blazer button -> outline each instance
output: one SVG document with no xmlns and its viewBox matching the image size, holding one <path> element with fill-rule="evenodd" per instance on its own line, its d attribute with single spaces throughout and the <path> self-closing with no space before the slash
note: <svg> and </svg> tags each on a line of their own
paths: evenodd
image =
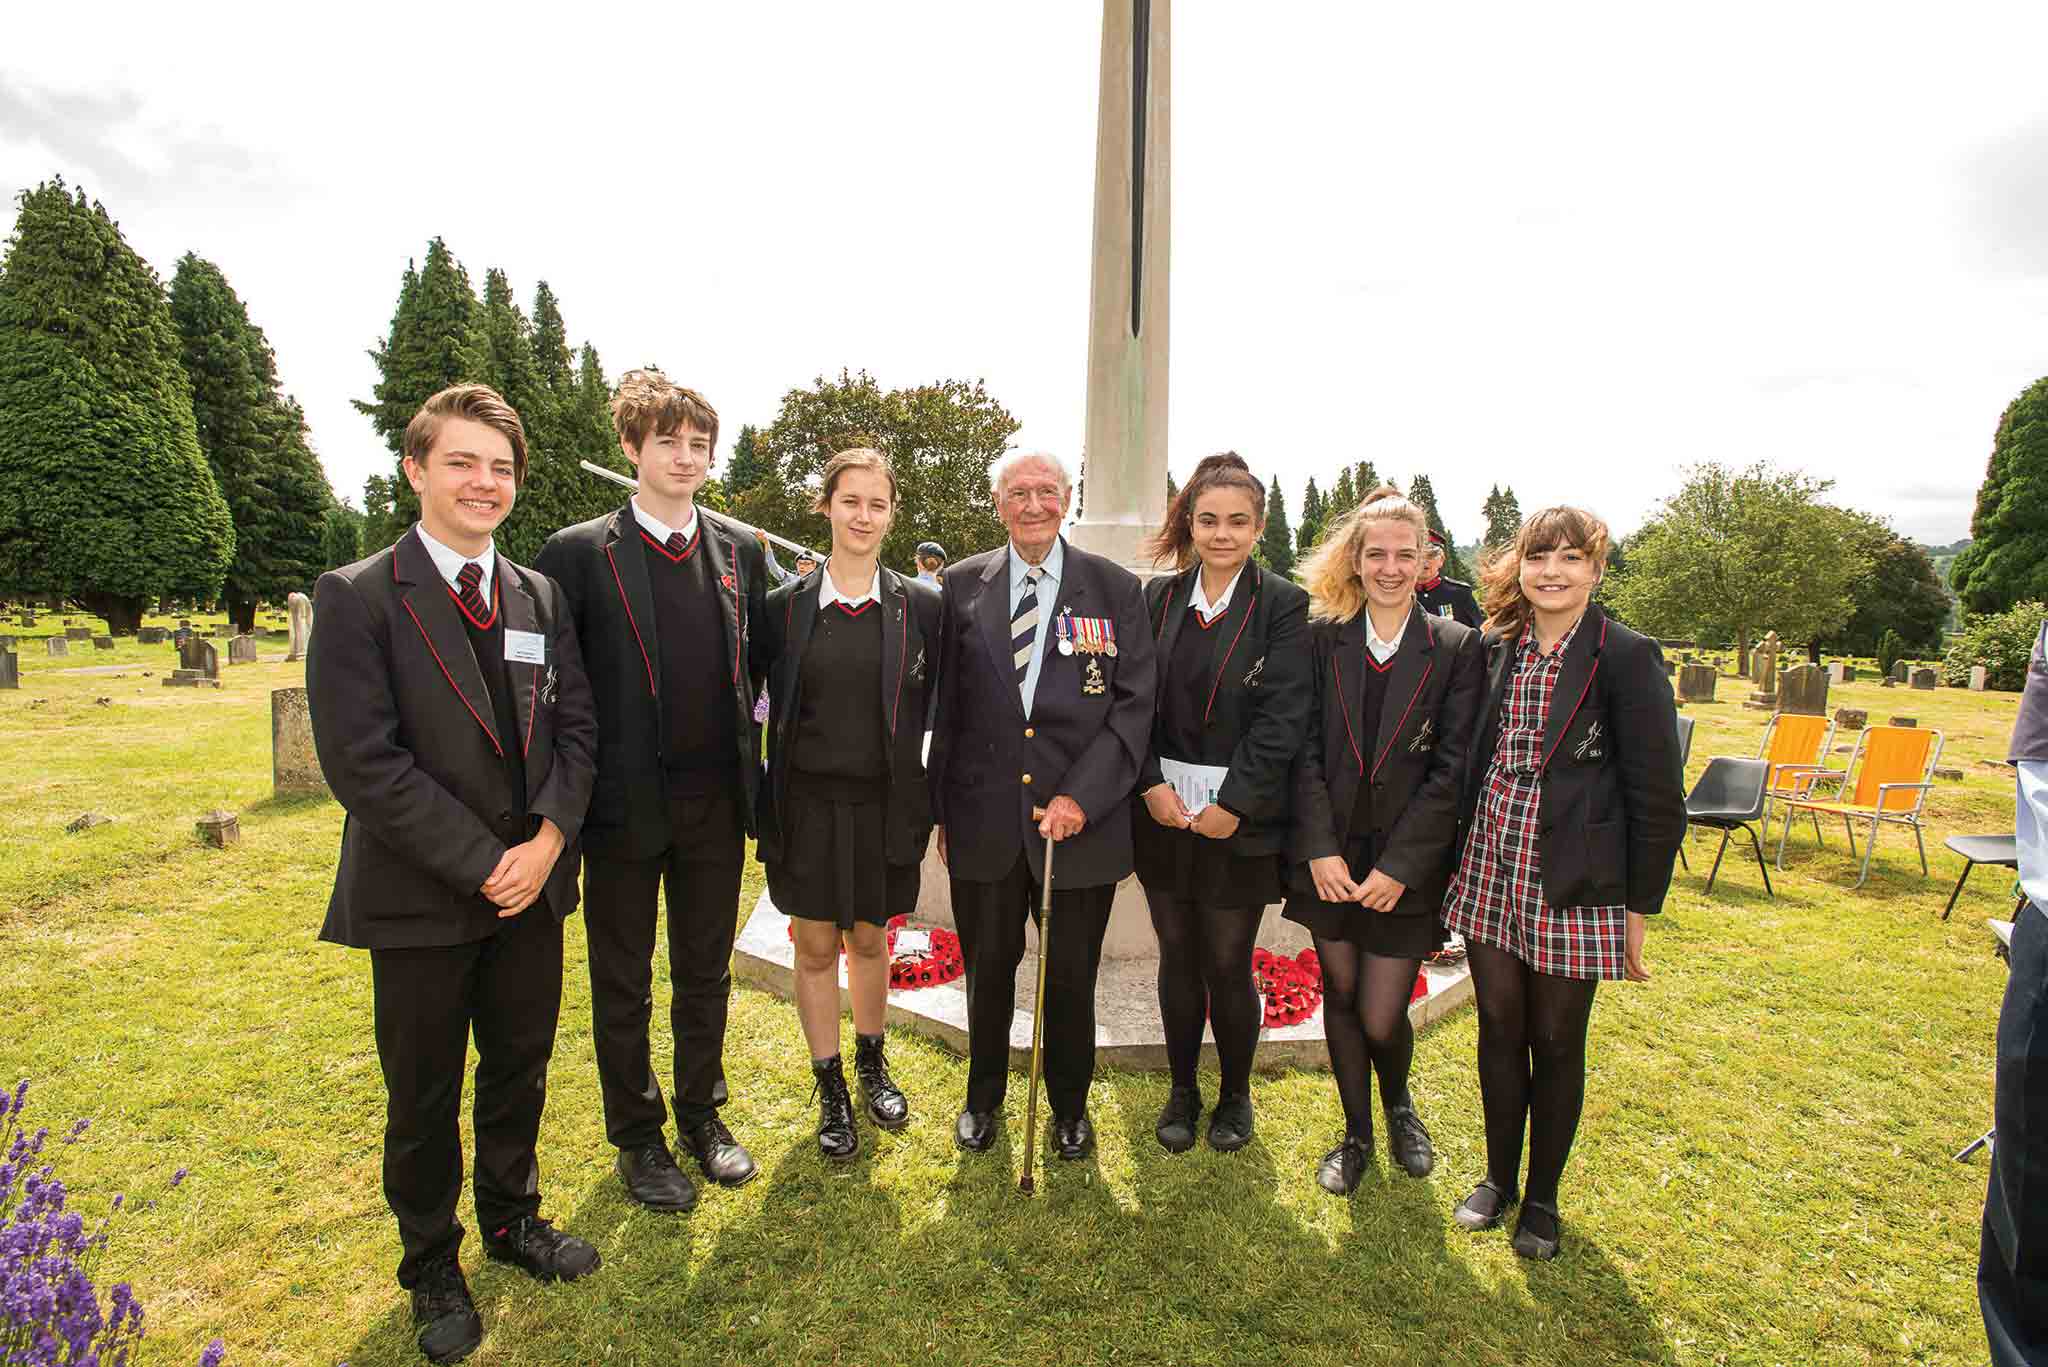
<svg viewBox="0 0 2048 1367">
<path fill-rule="evenodd" d="M 500 825 L 509 823 L 512 815 L 507 811 L 501 810 L 497 818 Z"/>
<path fill-rule="evenodd" d="M 1031 739 L 1035 737 L 1035 732 L 1034 728 L 1027 726 L 1024 730 L 1023 734 L 1025 739 Z"/>
<path fill-rule="evenodd" d="M 1022 774 L 1022 784 L 1029 785 L 1032 781 L 1032 775 L 1027 772 Z"/>
</svg>

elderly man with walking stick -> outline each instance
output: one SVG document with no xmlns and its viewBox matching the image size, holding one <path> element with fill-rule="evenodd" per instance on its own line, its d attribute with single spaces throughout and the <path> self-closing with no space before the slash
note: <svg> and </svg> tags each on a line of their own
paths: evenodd
<svg viewBox="0 0 2048 1367">
<path fill-rule="evenodd" d="M 1081 1160 L 1094 1146 L 1086 1099 L 1094 1068 L 1095 981 L 1116 884 L 1132 870 L 1129 796 L 1147 746 L 1154 705 L 1155 663 L 1139 582 L 1131 572 L 1069 544 L 1059 533 L 1072 498 L 1072 476 L 1054 455 L 1030 452 L 1009 454 L 991 470 L 996 510 L 1009 535 L 1006 546 L 955 563 L 944 576 L 940 690 L 928 769 L 941 855 L 947 862 L 954 915 L 966 968 L 970 1046 L 968 1094 L 956 1124 L 956 1140 L 966 1151 L 983 1152 L 992 1145 L 1006 1088 L 1015 976 L 1025 946 L 1024 927 L 1045 888 L 1047 843 L 1059 842 L 1058 875 L 1047 903 L 1058 930 L 1046 938 L 1042 995 L 1045 1082 L 1059 1157 Z"/>
</svg>

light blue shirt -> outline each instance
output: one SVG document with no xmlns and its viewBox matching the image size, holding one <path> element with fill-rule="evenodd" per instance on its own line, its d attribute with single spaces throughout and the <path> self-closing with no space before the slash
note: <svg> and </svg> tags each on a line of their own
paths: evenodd
<svg viewBox="0 0 2048 1367">
<path fill-rule="evenodd" d="M 2048 762 L 2023 760 L 2015 766 L 2018 772 L 2015 817 L 2015 832 L 2020 882 L 2029 902 L 2048 915 Z"/>
<path fill-rule="evenodd" d="M 1064 540 L 1057 537 L 1043 563 L 1037 567 L 1041 573 L 1036 587 L 1039 615 L 1033 642 L 1032 653 L 1021 688 L 1022 707 L 1027 720 L 1031 716 L 1054 606 L 1058 595 L 1059 581 L 1063 570 Z M 1009 572 L 1009 620 L 1013 621 L 1021 607 L 1027 586 L 1025 575 L 1032 568 L 1018 553 L 1013 545 L 1008 548 Z"/>
<path fill-rule="evenodd" d="M 458 577 L 461 568 L 473 557 L 467 557 L 438 540 L 425 531 L 423 524 L 416 523 L 415 528 L 422 546 L 426 549 L 436 568 L 451 588 L 459 588 Z M 483 552 L 473 558 L 483 572 L 479 587 L 488 599 L 494 579 L 495 557 L 494 545 L 487 545 Z"/>
</svg>

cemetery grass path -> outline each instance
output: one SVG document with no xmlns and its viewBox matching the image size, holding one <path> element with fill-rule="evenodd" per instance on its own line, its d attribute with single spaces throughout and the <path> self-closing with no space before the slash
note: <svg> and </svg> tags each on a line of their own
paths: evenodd
<svg viewBox="0 0 2048 1367">
<path fill-rule="evenodd" d="M 1517 1261 L 1501 1233 L 1467 1237 L 1447 1217 L 1483 1167 L 1470 1011 L 1419 1039 L 1414 1090 L 1440 1152 L 1431 1180 L 1393 1176 L 1383 1148 L 1349 1203 L 1314 1188 L 1313 1165 L 1342 1129 L 1327 1075 L 1295 1071 L 1255 1081 L 1259 1137 L 1242 1154 L 1166 1156 L 1150 1137 L 1165 1078 L 1107 1072 L 1093 1093 L 1101 1151 L 1084 1164 L 1045 1163 L 1035 1199 L 1019 1197 L 1022 1080 L 994 1152 L 966 1159 L 950 1143 L 965 1063 L 921 1039 L 892 1034 L 891 1059 L 914 1104 L 912 1127 L 892 1137 L 863 1124 L 861 1158 L 831 1170 L 816 1156 L 808 1070 L 792 1007 L 753 989 L 736 992 L 728 1051 L 729 1121 L 765 1171 L 740 1192 L 707 1190 L 693 1215 L 661 1217 L 628 1205 L 611 1171 L 592 1059 L 582 919 L 569 922 L 563 1016 L 541 1145 L 546 1214 L 599 1245 L 606 1266 L 588 1283 L 543 1288 L 463 1248 L 487 1326 L 482 1367 L 571 1363 L 1974 1363 L 1984 1356 L 1973 1281 L 1985 1165 L 1948 1156 L 1989 1124 L 1992 1025 L 2005 978 L 1981 923 L 2010 906 L 1999 870 L 1980 870 L 1948 925 L 1935 919 L 1960 864 L 1930 836 L 1934 876 L 1922 881 L 1906 835 L 1887 830 L 1871 884 L 1861 892 L 1838 834 L 1818 853 L 1797 833 L 1775 903 L 1733 849 L 1711 901 L 1698 893 L 1714 844 L 1701 837 L 1650 940 L 1651 985 L 1603 987 L 1595 1014 L 1586 1113 L 1566 1181 L 1567 1255 L 1551 1266 Z M 379 1191 L 380 1076 L 370 1038 L 368 957 L 317 943 L 341 820 L 331 802 L 269 800 L 267 689 L 300 681 L 298 665 L 225 666 L 222 692 L 162 688 L 169 648 L 121 643 L 130 677 L 66 675 L 24 650 L 24 689 L 1 694 L 0 987 L 8 1004 L 0 1076 L 33 1078 L 31 1116 L 55 1129 L 89 1116 L 92 1131 L 61 1159 L 77 1208 L 96 1218 L 119 1190 L 157 1207 L 118 1216 L 105 1279 L 131 1278 L 150 1315 L 149 1362 L 188 1362 L 218 1333 L 233 1364 L 417 1363 L 394 1268 L 398 1246 Z M 1833 700 L 1943 726 L 1967 778 L 1936 793 L 1935 832 L 2009 830 L 2010 778 L 1991 764 L 2011 723 L 2012 697 L 1849 686 Z M 1713 753 L 1751 753 L 1762 718 L 1725 703 L 1695 708 L 1694 775 Z M 225 852 L 200 847 L 190 822 L 216 803 L 241 812 L 243 843 Z M 116 820 L 77 836 L 61 828 L 86 807 Z M 665 1052 L 666 971 L 657 970 L 657 1056 Z"/>
</svg>

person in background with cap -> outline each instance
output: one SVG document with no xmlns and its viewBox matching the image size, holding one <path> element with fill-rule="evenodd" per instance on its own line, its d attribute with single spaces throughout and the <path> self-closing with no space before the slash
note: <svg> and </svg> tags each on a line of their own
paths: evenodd
<svg viewBox="0 0 2048 1367">
<path fill-rule="evenodd" d="M 1442 572 L 1448 556 L 1444 533 L 1430 528 L 1425 549 L 1423 572 L 1417 581 L 1416 596 L 1424 611 L 1434 616 L 1448 618 L 1476 630 L 1482 626 L 1483 618 L 1470 584 L 1444 577 Z"/>
<path fill-rule="evenodd" d="M 937 587 L 940 583 L 940 577 L 946 563 L 945 549 L 937 542 L 928 540 L 920 543 L 916 549 L 917 579 Z"/>
</svg>

